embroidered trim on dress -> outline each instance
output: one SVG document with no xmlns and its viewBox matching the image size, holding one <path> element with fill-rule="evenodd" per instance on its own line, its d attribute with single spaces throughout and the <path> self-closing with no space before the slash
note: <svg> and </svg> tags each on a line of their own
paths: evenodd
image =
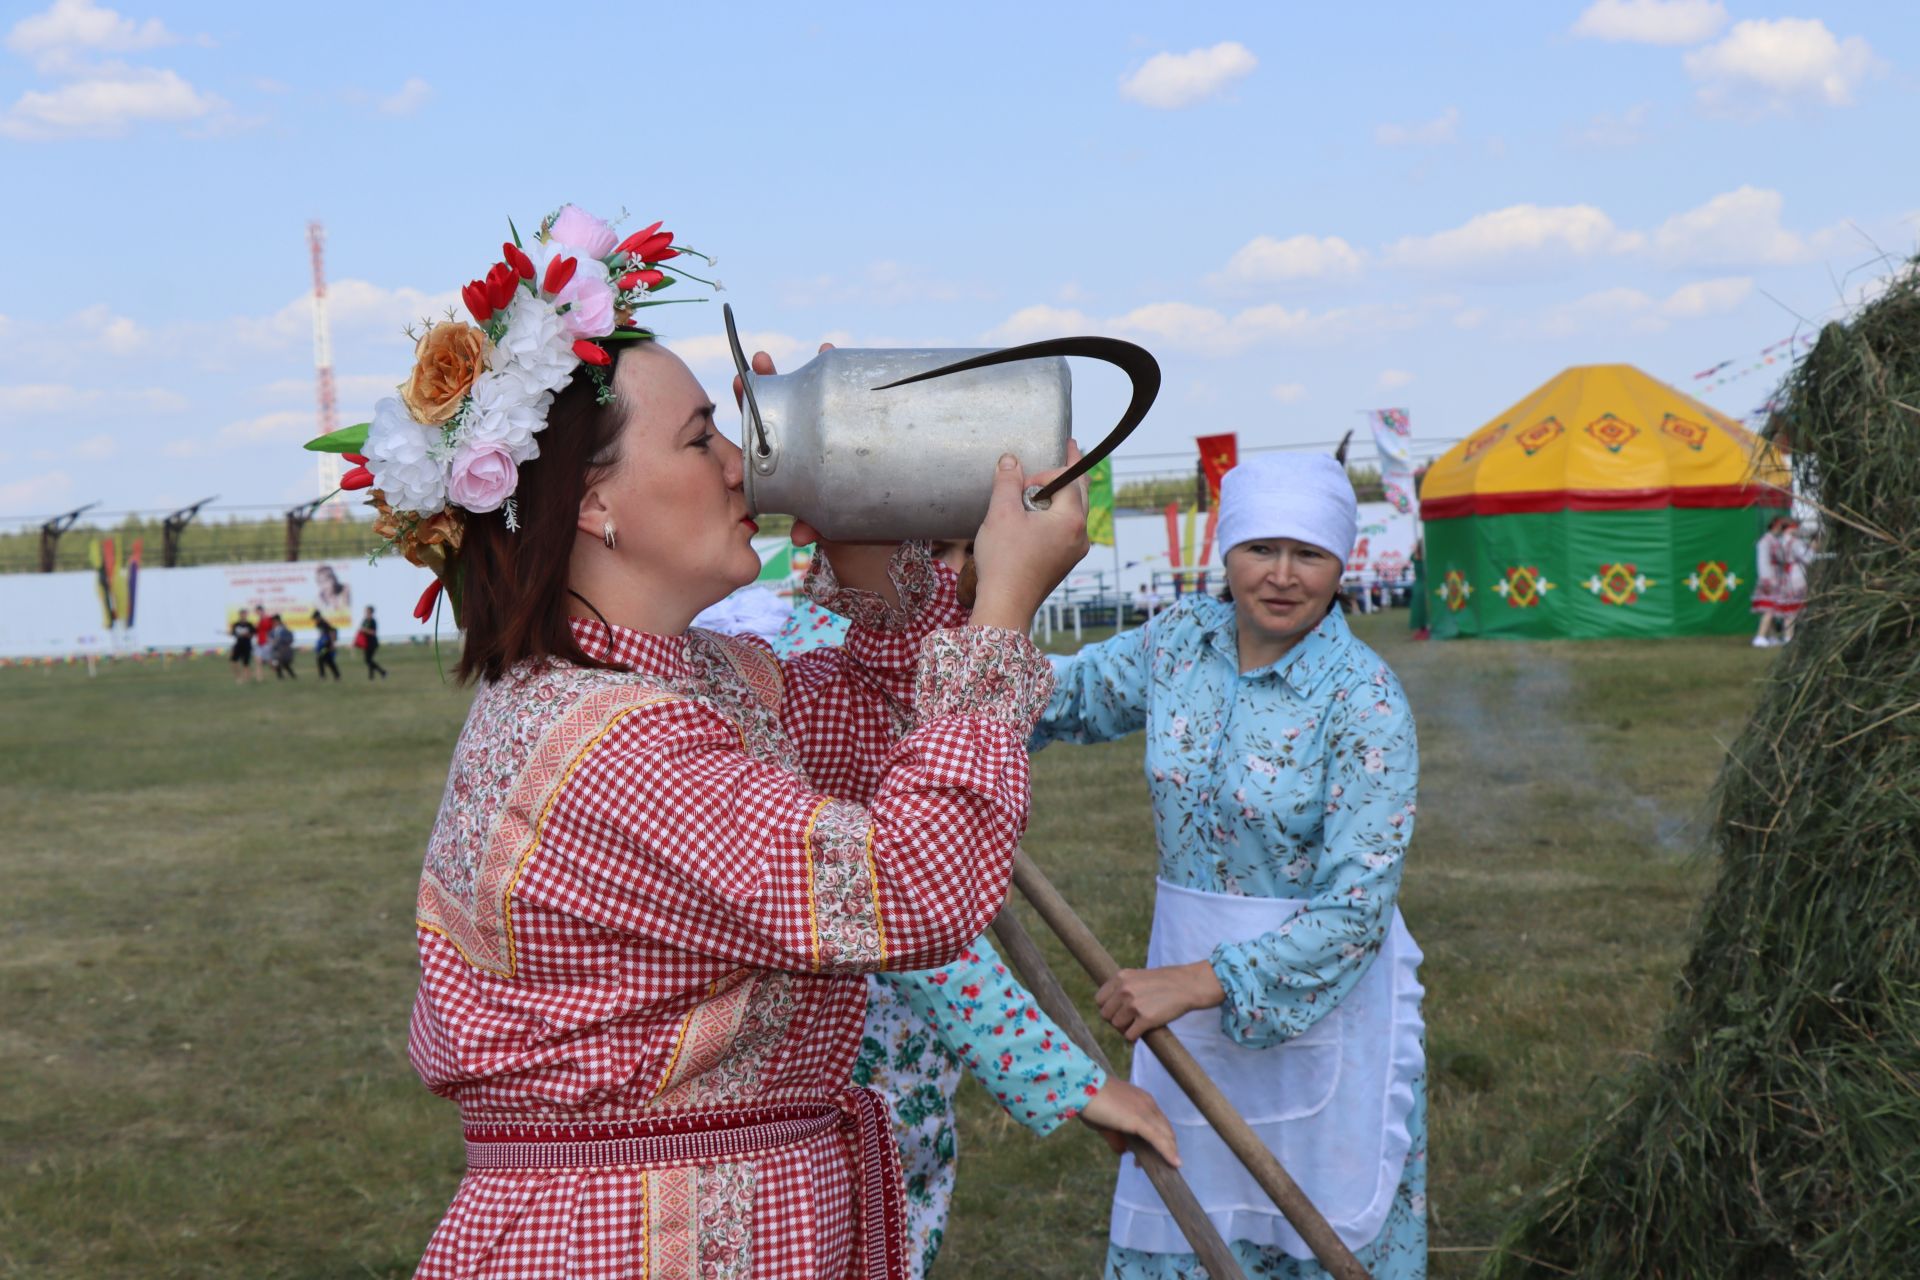
<svg viewBox="0 0 1920 1280">
<path fill-rule="evenodd" d="M 814 970 L 841 973 L 885 967 L 885 948 L 875 870 L 871 851 L 872 825 L 864 807 L 845 801 L 826 799 L 817 804 L 806 829 L 804 847 L 810 884 L 809 910 L 812 922 Z"/>
<path fill-rule="evenodd" d="M 1049 702 L 1053 686 L 1053 671 L 1046 658 L 1023 633 L 998 628 L 971 627 L 935 631 L 922 642 L 916 673 L 914 705 L 920 725 L 945 715 L 971 715 L 997 720 L 1026 738 Z"/>
<path fill-rule="evenodd" d="M 461 742 L 424 865 L 417 898 L 416 924 L 445 938 L 471 967 L 509 979 L 517 973 L 511 897 L 519 878 L 539 848 L 547 820 L 580 763 L 627 715 L 675 697 L 650 683 L 586 673 L 599 683 L 575 699 L 568 696 L 584 682 L 575 669 L 549 669 L 512 681 L 512 690 L 495 686 L 477 703 Z M 522 760 L 518 751 L 530 736 L 535 737 Z"/>
<path fill-rule="evenodd" d="M 926 608 L 939 590 L 942 575 L 927 542 L 902 542 L 887 565 L 887 574 L 901 602 L 898 608 L 890 605 L 881 594 L 840 586 L 826 555 L 815 554 L 801 588 L 809 598 L 828 611 L 848 618 L 853 625 L 877 632 L 895 633 L 907 630 L 912 620 Z"/>
</svg>

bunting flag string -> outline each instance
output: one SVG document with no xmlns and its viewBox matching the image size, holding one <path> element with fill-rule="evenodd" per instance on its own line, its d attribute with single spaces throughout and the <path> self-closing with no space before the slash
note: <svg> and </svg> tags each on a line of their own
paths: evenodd
<svg viewBox="0 0 1920 1280">
<path fill-rule="evenodd" d="M 1812 346 L 1815 340 L 1814 333 L 1791 335 L 1761 349 L 1751 363 L 1744 363 L 1738 358 L 1723 360 L 1693 375 L 1693 382 L 1705 384 L 1693 388 L 1699 392 L 1710 391 L 1746 377 L 1778 363 L 1792 361 L 1797 354 Z"/>
</svg>

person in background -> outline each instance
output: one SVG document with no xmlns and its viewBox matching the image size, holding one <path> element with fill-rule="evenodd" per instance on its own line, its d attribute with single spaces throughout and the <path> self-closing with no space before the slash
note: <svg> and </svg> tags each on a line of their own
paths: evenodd
<svg viewBox="0 0 1920 1280">
<path fill-rule="evenodd" d="M 261 602 L 255 605 L 254 640 L 254 657 L 253 674 L 256 682 L 264 682 L 265 671 L 270 663 L 272 632 L 272 619 Z"/>
<path fill-rule="evenodd" d="M 323 679 L 330 671 L 337 682 L 342 678 L 337 663 L 337 631 L 318 608 L 312 612 L 312 621 L 317 633 L 315 647 L 317 677 Z"/>
<path fill-rule="evenodd" d="M 281 616 L 272 615 L 270 637 L 270 661 L 276 673 L 276 679 L 297 679 L 297 673 L 293 667 L 294 647 L 293 635 Z"/>
<path fill-rule="evenodd" d="M 852 1082 L 879 1090 L 887 1098 L 907 1192 L 909 1280 L 925 1276 L 941 1250 L 956 1180 L 958 1147 L 955 1099 L 964 1066 L 1007 1115 L 1041 1138 L 1075 1117 L 1110 1134 L 1117 1118 L 1132 1117 L 1131 1130 L 1145 1126 L 1149 1141 L 1171 1158 L 1175 1153 L 1170 1124 L 1152 1099 L 1128 1081 L 1108 1078 L 1040 1008 L 984 935 L 951 963 L 936 969 L 868 974 L 866 1016 Z M 935 542 L 934 558 L 954 571 L 959 601 L 964 607 L 972 597 L 971 541 Z M 807 627 L 787 642 L 785 654 L 837 647 L 845 640 L 847 619 L 826 613 L 839 627 Z"/>
<path fill-rule="evenodd" d="M 240 609 L 230 624 L 229 631 L 232 641 L 230 660 L 237 685 L 246 683 L 254 660 L 253 655 L 255 633 L 253 625 L 248 619 L 245 609 Z"/>
<path fill-rule="evenodd" d="M 1782 594 L 1786 587 L 1785 575 L 1790 561 L 1785 544 L 1786 530 L 1792 526 L 1791 518 L 1783 514 L 1772 517 L 1756 545 L 1756 580 L 1751 599 L 1751 609 L 1760 619 L 1752 645 L 1759 648 L 1774 647 L 1786 641 L 1774 632 L 1785 620 L 1785 612 L 1782 608 Z"/>
<path fill-rule="evenodd" d="M 362 651 L 370 682 L 377 675 L 382 678 L 388 675 L 387 669 L 377 662 L 376 655 L 380 644 L 374 606 L 367 605 L 354 640 L 354 646 Z"/>
<path fill-rule="evenodd" d="M 1813 557 L 1811 547 L 1802 537 L 1800 525 L 1787 519 L 1779 535 L 1777 558 L 1779 573 L 1773 608 L 1780 621 L 1781 632 L 1777 643 L 1783 645 L 1793 641 L 1799 615 L 1805 606 L 1808 590 L 1807 566 Z"/>
<path fill-rule="evenodd" d="M 1170 1024 L 1376 1280 L 1416 1280 L 1426 1274 L 1426 1091 L 1418 949 L 1396 910 L 1403 862 L 1414 821 L 1418 761 L 1413 718 L 1400 684 L 1381 658 L 1351 633 L 1335 599 L 1357 531 L 1356 496 L 1336 460 L 1266 457 L 1245 461 L 1223 477 L 1219 531 L 1233 603 L 1192 594 L 1142 628 L 1053 659 L 1056 687 L 1031 743 L 1110 741 L 1141 730 L 1159 852 L 1157 893 L 1146 967 L 1124 970 L 1095 993 L 1101 1015 L 1130 1040 Z M 1132 1075 L 1172 1117 L 1188 1180 L 1250 1277 L 1316 1280 L 1328 1274 L 1151 1055 L 1135 1052 Z M 1115 1190 L 1106 1276 L 1120 1280 L 1168 1280 L 1198 1275 L 1200 1264 L 1137 1165 L 1126 1161 Z"/>
</svg>

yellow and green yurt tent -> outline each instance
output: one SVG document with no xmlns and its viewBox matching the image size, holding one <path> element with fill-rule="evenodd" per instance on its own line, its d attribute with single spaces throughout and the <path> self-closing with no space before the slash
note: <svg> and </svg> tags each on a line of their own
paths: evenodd
<svg viewBox="0 0 1920 1280">
<path fill-rule="evenodd" d="M 1755 545 L 1767 519 L 1789 504 L 1789 474 L 1769 446 L 1734 421 L 1626 364 L 1571 367 L 1448 450 L 1427 472 L 1420 492 L 1432 630 L 1435 636 L 1590 637 L 1738 633 L 1752 628 L 1749 604 L 1755 573 Z"/>
</svg>

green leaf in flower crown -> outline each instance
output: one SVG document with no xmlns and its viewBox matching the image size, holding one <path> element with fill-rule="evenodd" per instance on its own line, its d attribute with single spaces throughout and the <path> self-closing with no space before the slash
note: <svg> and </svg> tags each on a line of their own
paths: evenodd
<svg viewBox="0 0 1920 1280">
<path fill-rule="evenodd" d="M 333 453 L 363 453 L 371 424 L 362 422 L 333 432 L 307 442 L 304 448 L 310 451 Z"/>
<path fill-rule="evenodd" d="M 510 216 L 509 219 L 509 225 L 514 244 L 518 248 L 524 248 L 520 235 Z"/>
<path fill-rule="evenodd" d="M 622 328 L 614 331 L 608 338 L 613 339 L 636 340 L 642 341 L 653 340 L 656 336 L 654 332 L 648 329 L 632 328 Z"/>
</svg>

